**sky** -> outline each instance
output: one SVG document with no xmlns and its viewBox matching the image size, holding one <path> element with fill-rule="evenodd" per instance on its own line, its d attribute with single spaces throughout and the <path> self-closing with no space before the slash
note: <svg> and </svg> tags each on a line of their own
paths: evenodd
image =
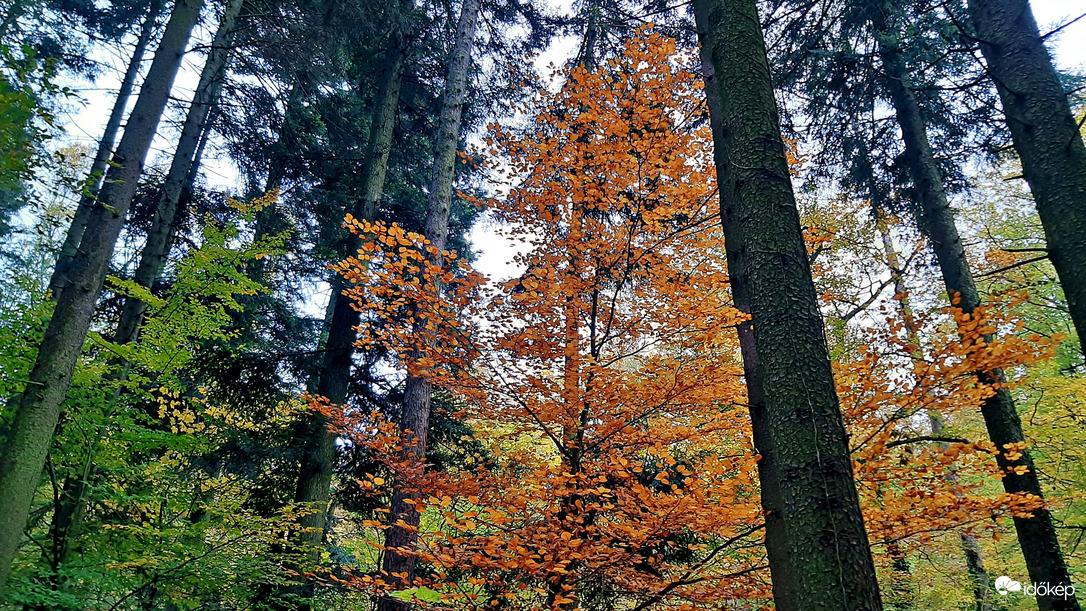
<svg viewBox="0 0 1086 611">
<path fill-rule="evenodd" d="M 97 84 L 74 83 L 80 90 L 84 102 L 73 104 L 61 115 L 67 131 L 66 142 L 78 141 L 94 148 L 108 116 L 119 77 L 128 58 L 98 50 L 95 59 L 113 67 L 99 78 Z M 517 248 L 499 235 L 494 224 L 483 219 L 470 234 L 478 252 L 477 269 L 495 280 L 507 278 L 517 270 L 509 264 Z M 1086 71 L 1086 16 L 1068 25 L 1048 42 L 1060 69 Z M 1043 34 L 1086 14 L 1086 0 L 1030 0 L 1034 13 Z M 230 191 L 237 191 L 238 175 L 223 152 L 212 150 L 206 156 L 202 169 L 210 185 Z M 555 40 L 535 64 L 542 72 L 549 63 L 559 64 L 572 54 L 577 42 L 572 36 Z M 174 93 L 176 97 L 189 98 L 198 79 L 200 56 L 189 55 L 186 59 Z M 155 139 L 149 159 L 151 163 L 168 164 L 173 144 L 172 138 L 160 135 Z M 313 296 L 315 308 L 323 309 L 324 290 L 317 289 Z M 550 0 L 554 8 L 565 9 L 570 5 L 570 0 Z M 212 32 L 205 26 L 196 36 L 204 41 L 210 40 Z"/>
</svg>

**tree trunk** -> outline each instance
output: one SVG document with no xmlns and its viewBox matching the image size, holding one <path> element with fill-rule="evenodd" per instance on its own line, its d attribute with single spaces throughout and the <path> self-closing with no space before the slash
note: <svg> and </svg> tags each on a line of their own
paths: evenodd
<svg viewBox="0 0 1086 611">
<path fill-rule="evenodd" d="M 373 220 L 383 191 L 399 102 L 403 67 L 406 61 L 407 37 L 404 32 L 397 30 L 391 36 L 386 56 L 384 78 L 378 93 L 366 159 L 363 169 L 363 194 L 353 213 L 358 219 Z M 328 420 L 322 416 L 314 415 L 308 424 L 303 439 L 303 456 L 295 497 L 296 502 L 310 505 L 313 512 L 299 519 L 300 530 L 295 541 L 303 546 L 313 547 L 319 544 L 324 530 L 335 456 L 335 434 L 328 431 Z M 332 404 L 341 405 L 346 404 L 359 315 L 344 292 L 349 287 L 344 279 L 337 275 L 333 281 L 331 299 L 335 300 L 322 362 L 317 374 L 317 395 L 327 398 Z M 359 248 L 360 238 L 351 235 L 342 247 L 341 254 L 345 256 Z M 408 15 L 414 10 L 413 0 L 401 0 L 401 10 Z"/>
<path fill-rule="evenodd" d="M 776 461 L 769 439 L 769 422 L 752 323 L 748 320 L 739 325 L 737 329 L 743 363 L 748 405 L 755 449 L 759 455 L 758 465 L 760 496 L 765 522 L 765 544 L 769 561 L 775 608 L 781 611 L 793 611 L 801 608 L 795 598 L 783 519 L 781 491 Z M 706 10 L 694 10 L 701 47 L 701 59 L 707 104 L 714 141 L 723 142 L 722 109 L 719 88 L 712 65 L 711 46 L 707 39 L 708 29 Z M 745 251 L 736 248 L 740 243 L 735 219 L 723 214 L 735 211 L 733 206 L 721 206 L 722 222 L 728 261 L 741 261 Z M 731 277 L 730 282 L 734 307 L 749 316 L 751 312 L 750 290 L 741 277 Z M 729 173 L 729 165 L 724 146 L 715 146 L 714 152 L 719 184 L 724 184 Z"/>
<path fill-rule="evenodd" d="M 976 611 L 993 611 L 989 594 L 992 590 L 990 577 L 984 566 L 980 548 L 976 537 L 963 531 L 959 531 L 959 539 L 961 547 L 965 555 L 967 568 L 974 585 L 974 596 L 976 603 Z"/>
<path fill-rule="evenodd" d="M 867 147 L 862 145 L 861 152 L 858 156 L 858 163 L 863 164 L 860 171 L 867 185 L 876 229 L 880 236 L 887 265 L 890 271 L 898 307 L 915 360 L 923 358 L 923 352 L 920 346 L 918 330 L 908 296 L 904 278 L 904 267 L 890 231 L 890 218 L 881 192 L 876 184 Z M 959 540 L 974 587 L 977 611 L 991 611 L 987 593 L 991 591 L 989 575 L 984 567 L 979 545 L 975 537 L 962 530 L 958 530 Z M 942 418 L 936 411 L 929 410 L 928 415 L 932 436 L 938 436 L 943 428 Z M 956 480 L 956 475 L 950 474 L 947 479 Z"/>
<path fill-rule="evenodd" d="M 1086 353 L 1086 248 L 1086 149 L 1077 123 L 1072 115 L 1067 97 L 1041 37 L 1027 0 L 969 0 L 969 9 L 981 50 L 1000 97 L 1015 148 L 1022 162 L 1024 176 L 1031 189 L 1046 237 L 1048 256 L 1057 271 L 1079 339 Z"/>
<path fill-rule="evenodd" d="M 9 442 L 0 461 L 0 592 L 6 583 L 22 537 L 22 533 L 64 399 L 89 329 L 96 301 L 101 289 L 148 151 L 167 101 L 191 32 L 199 16 L 202 0 L 177 0 L 173 12 L 115 155 L 99 199 L 101 205 L 95 206 L 80 245 L 70 267 L 55 285 L 60 287 L 54 311 L 46 330 L 25 391 L 16 401 Z"/>
<path fill-rule="evenodd" d="M 443 264 L 442 252 L 447 243 L 456 157 L 460 136 L 462 113 L 466 96 L 480 0 L 463 0 L 455 42 L 449 62 L 437 134 L 435 139 L 432 178 L 429 191 L 425 235 L 437 252 L 432 262 L 439 266 Z M 415 547 L 420 516 L 410 495 L 397 483 L 393 493 L 382 568 L 387 575 L 406 574 L 401 584 L 409 588 L 415 576 Z M 403 413 L 399 425 L 404 457 L 420 462 L 425 460 L 429 423 L 432 386 L 428 377 L 411 373 L 419 355 L 409 355 Z M 405 601 L 385 596 L 378 604 L 378 611 L 406 611 L 411 605 Z M 431 292 L 440 294 L 442 286 L 437 285 L 428 287 Z M 425 321 L 419 320 L 415 327 L 420 331 L 425 328 Z M 408 527 L 396 526 L 401 519 Z"/>
<path fill-rule="evenodd" d="M 209 114 L 217 102 L 221 91 L 223 74 L 227 61 L 229 34 L 233 28 L 233 22 L 241 8 L 242 0 L 231 0 L 212 45 L 212 49 L 198 85 L 183 128 L 162 196 L 158 202 L 150 231 L 134 279 L 141 286 L 150 288 L 160 272 L 171 245 L 175 229 L 173 218 L 190 197 L 208 134 Z M 86 510 L 86 494 L 95 471 L 92 451 L 82 472 L 71 473 L 65 481 L 51 527 L 52 556 L 50 560 L 54 571 L 66 562 L 72 547 L 72 540 L 79 535 Z M 123 344 L 135 341 L 145 308 L 143 301 L 130 298 L 125 303 L 118 326 L 114 334 L 114 341 Z M 149 260 L 158 262 L 158 268 L 151 270 L 147 264 Z M 123 378 L 127 372 L 123 370 L 118 376 Z M 220 58 L 212 57 L 216 52 L 220 52 Z M 163 235 L 163 226 L 169 231 Z"/>
<path fill-rule="evenodd" d="M 126 108 L 142 64 L 143 58 L 153 33 L 162 5 L 161 0 L 153 0 L 150 5 L 133 52 L 120 85 L 118 93 L 96 152 L 91 168 L 72 221 L 60 250 L 57 266 L 58 269 L 71 264 L 71 260 L 78 248 L 101 187 Z M 60 287 L 51 285 L 52 298 L 56 298 Z M 64 274 L 54 274 L 53 281 L 65 278 Z"/>
<path fill-rule="evenodd" d="M 177 228 L 176 222 L 185 185 L 195 169 L 195 153 L 203 141 L 202 136 L 207 128 L 209 115 L 220 99 L 225 77 L 225 71 L 231 56 L 236 21 L 245 0 L 229 0 L 215 35 L 178 140 L 173 159 L 160 196 L 133 281 L 142 287 L 150 288 L 161 273 L 172 246 Z M 116 343 L 130 343 L 136 339 L 146 308 L 145 302 L 130 296 L 125 301 L 114 337 Z"/>
<path fill-rule="evenodd" d="M 885 74 L 885 80 L 904 140 L 906 164 L 914 187 L 920 229 L 930 243 L 938 261 L 946 289 L 952 300 L 965 314 L 971 314 L 982 304 L 945 193 L 941 174 L 931 148 L 918 100 L 911 88 L 896 33 L 889 29 L 885 14 L 880 10 L 871 10 L 871 17 Z M 1030 577 L 1034 583 L 1071 584 L 1051 515 L 1046 508 L 1033 511 L 1034 518 L 1013 518 Z M 1019 416 L 1009 391 L 1000 389 L 984 403 L 981 409 L 991 441 L 1001 450 L 1008 444 L 1020 443 L 1025 440 Z M 1021 459 L 1011 463 L 1002 452 L 995 458 L 1004 476 L 1002 483 L 1006 492 L 1043 496 L 1030 453 L 1024 450 Z M 1077 599 L 1038 595 L 1037 602 L 1042 611 L 1079 609 Z M 1004 382 L 1003 371 L 994 370 L 976 373 L 982 383 L 997 384 Z M 1012 470 L 1016 466 L 1027 466 L 1027 473 L 1019 475 Z"/>
<path fill-rule="evenodd" d="M 793 193 L 757 8 L 755 0 L 702 0 L 693 6 L 708 26 L 705 36 L 717 80 L 722 118 L 717 145 L 727 163 L 720 184 L 722 216 L 729 221 L 728 263 L 731 277 L 749 290 L 750 307 L 767 415 L 769 443 L 778 467 L 783 520 L 794 597 L 810 610 L 877 610 L 882 608 L 871 554 L 853 478 L 846 435 L 838 402 L 821 317 Z"/>
</svg>

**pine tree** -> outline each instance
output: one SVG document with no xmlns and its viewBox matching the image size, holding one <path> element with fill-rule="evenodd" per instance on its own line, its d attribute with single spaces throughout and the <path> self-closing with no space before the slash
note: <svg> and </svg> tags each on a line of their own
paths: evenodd
<svg viewBox="0 0 1086 611">
<path fill-rule="evenodd" d="M 177 0 L 142 89 L 116 152 L 97 205 L 92 214 L 71 265 L 54 271 L 62 277 L 53 283 L 61 289 L 25 391 L 16 399 L 15 414 L 7 447 L 0 461 L 0 589 L 2 593 L 21 540 L 34 492 L 37 488 L 60 410 L 90 326 L 94 308 L 139 178 L 147 152 L 166 104 L 192 30 L 199 17 L 202 0 Z"/>
<path fill-rule="evenodd" d="M 846 436 L 829 363 L 829 356 L 794 198 L 756 3 L 744 0 L 716 0 L 696 3 L 695 11 L 702 12 L 720 97 L 721 125 L 717 167 L 729 170 L 719 179 L 723 220 L 734 224 L 727 235 L 729 272 L 749 289 L 751 315 L 766 404 L 769 444 L 778 464 L 782 508 L 793 593 L 809 609 L 882 609 L 874 569 L 853 478 Z"/>
</svg>

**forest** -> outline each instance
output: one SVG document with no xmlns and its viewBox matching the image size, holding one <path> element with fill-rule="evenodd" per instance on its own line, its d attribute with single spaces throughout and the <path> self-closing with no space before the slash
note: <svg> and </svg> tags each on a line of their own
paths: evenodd
<svg viewBox="0 0 1086 611">
<path fill-rule="evenodd" d="M 1063 22 L 1041 22 L 1023 0 L 0 0 L 0 610 L 518 611 L 877 610 L 1077 611 L 1086 592 L 1086 360 L 1086 76 L 1053 60 L 1053 43 L 1086 12 L 1069 0 Z"/>
</svg>

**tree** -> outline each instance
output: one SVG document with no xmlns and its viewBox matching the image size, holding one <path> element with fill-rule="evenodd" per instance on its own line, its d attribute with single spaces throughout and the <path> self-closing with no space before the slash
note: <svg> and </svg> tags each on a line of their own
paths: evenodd
<svg viewBox="0 0 1086 611">
<path fill-rule="evenodd" d="M 756 349 L 765 392 L 769 443 L 778 462 L 783 515 L 794 595 L 810 609 L 882 609 L 874 569 L 848 457 L 848 446 L 829 363 L 829 356 L 795 204 L 757 9 L 754 2 L 726 0 L 695 4 L 695 11 L 703 12 L 720 99 L 722 141 L 716 143 L 727 174 L 719 177 L 722 216 L 733 245 L 728 248 L 729 271 L 749 288 Z"/>
<path fill-rule="evenodd" d="M 105 186 L 88 224 L 94 231 L 84 233 L 79 250 L 68 266 L 59 261 L 54 274 L 60 276 L 60 293 L 25 390 L 18 399 L 7 449 L 0 462 L 0 593 L 6 582 L 14 556 L 20 544 L 32 497 L 38 483 L 61 406 L 89 329 L 94 306 L 105 279 L 109 263 L 142 169 L 143 162 L 165 106 L 191 32 L 199 16 L 202 0 L 179 0 L 175 5 L 145 83 L 113 159 L 115 164 L 107 174 Z"/>
<path fill-rule="evenodd" d="M 450 57 L 434 150 L 434 158 L 424 236 L 435 253 L 444 253 L 447 244 L 456 158 L 463 110 L 466 100 L 471 59 L 479 10 L 479 0 L 463 0 L 452 52 Z M 412 584 L 415 574 L 415 556 L 412 549 L 416 542 L 420 516 L 415 507 L 418 499 L 410 497 L 402 487 L 397 487 L 393 493 L 390 511 L 390 527 L 386 534 L 385 546 L 386 552 L 382 569 L 389 575 L 403 575 L 402 584 Z M 426 377 L 412 372 L 421 368 L 416 356 L 409 353 L 402 414 L 399 425 L 406 460 L 422 460 L 426 452 L 433 387 Z M 386 597 L 381 600 L 377 609 L 385 611 L 406 610 L 408 606 L 402 600 Z M 414 323 L 421 334 L 425 331 L 428 321 L 420 315 Z M 444 262 L 439 254 L 430 261 L 439 268 Z M 441 284 L 429 287 L 433 293 L 440 294 Z M 401 519 L 406 526 L 398 525 Z M 411 553 L 400 553 L 401 549 Z"/>
<path fill-rule="evenodd" d="M 1086 212 L 1081 204 L 1086 194 L 1086 149 L 1077 122 L 1071 113 L 1066 93 L 1053 65 L 1027 0 L 970 0 L 968 4 L 978 44 L 987 62 L 987 70 L 998 91 L 1015 149 L 1022 161 L 1023 174 L 1031 189 L 1045 233 L 1047 253 L 1057 271 L 1080 341 L 1086 330 L 1086 278 L 1080 263 L 1086 255 Z"/>
<path fill-rule="evenodd" d="M 218 104 L 226 76 L 225 72 L 232 53 L 231 47 L 235 42 L 235 23 L 244 5 L 243 0 L 229 0 L 226 4 L 180 133 L 175 151 L 147 237 L 133 280 L 141 286 L 150 288 L 160 273 L 171 248 L 176 231 L 176 220 L 187 185 L 190 197 L 192 182 L 199 165 L 197 152 L 209 127 L 209 116 Z M 145 305 L 140 299 L 126 299 L 114 338 L 119 343 L 126 343 L 134 340 L 141 322 Z"/>
<path fill-rule="evenodd" d="M 765 541 L 772 577 L 774 603 L 777 608 L 786 611 L 800 608 L 794 594 L 782 507 L 780 480 L 776 458 L 769 440 L 769 426 L 764 387 L 751 320 L 740 322 L 737 331 L 741 349 L 754 444 L 759 454 L 758 469 L 760 495 L 765 523 Z M 700 48 L 704 87 L 714 141 L 723 141 L 723 119 L 719 87 L 713 65 L 707 11 L 695 11 Z M 730 279 L 733 305 L 740 311 L 749 316 L 751 311 L 750 288 L 739 275 Z M 735 223 L 727 223 L 723 226 L 726 239 L 725 248 L 733 250 L 732 258 L 742 258 Z M 727 158 L 722 147 L 714 147 L 714 154 L 718 179 L 728 176 Z"/>
<path fill-rule="evenodd" d="M 408 50 L 408 31 L 414 10 L 413 0 L 402 0 L 387 40 L 384 70 L 371 121 L 371 132 L 362 173 L 362 194 L 353 211 L 358 218 L 366 220 L 374 219 L 383 192 L 402 85 L 402 73 Z M 310 423 L 295 498 L 296 502 L 310 504 L 315 511 L 300 521 L 301 533 L 298 541 L 310 546 L 317 545 L 323 532 L 335 455 L 335 434 L 329 431 L 327 422 L 317 414 Z M 355 328 L 359 322 L 358 313 L 351 307 L 344 282 L 337 276 L 332 285 L 332 313 L 321 367 L 316 374 L 316 394 L 337 405 L 346 404 L 356 333 Z M 357 248 L 357 238 L 351 237 L 341 246 L 344 254 Z"/>
<path fill-rule="evenodd" d="M 905 67 L 896 32 L 891 29 L 892 4 L 884 3 L 869 12 L 884 70 L 885 80 L 897 117 L 905 147 L 905 162 L 913 185 L 918 211 L 918 223 L 936 255 L 947 292 L 953 304 L 961 309 L 961 323 L 968 323 L 982 303 L 947 199 L 945 186 L 927 135 L 927 127 Z M 1041 507 L 1030 518 L 1018 517 L 1015 521 L 1027 566 L 1035 583 L 1070 583 L 1070 576 L 1063 558 L 1055 528 L 1048 510 Z M 978 372 L 982 381 L 997 388 L 995 392 L 985 403 L 982 410 L 990 437 L 997 447 L 1017 446 L 1025 441 L 1020 419 L 1009 391 L 1001 387 L 1006 381 L 1001 369 Z M 1007 459 L 1007 453 L 996 456 L 1001 468 L 1007 472 L 1002 484 L 1008 493 L 1023 492 L 1044 497 L 1029 451 L 1015 452 L 1020 458 L 1014 461 Z M 1079 609 L 1075 598 L 1038 593 L 1038 602 L 1042 609 Z M 1017 466 L 1024 466 L 1028 471 L 1023 474 Z"/>
<path fill-rule="evenodd" d="M 527 271 L 505 283 L 481 313 L 486 324 L 474 328 L 470 316 L 480 279 L 448 251 L 435 264 L 436 248 L 423 237 L 396 227 L 357 223 L 357 231 L 377 238 L 341 267 L 356 284 L 350 291 L 364 315 L 362 342 L 392 346 L 411 376 L 422 375 L 463 400 L 460 413 L 488 450 L 463 468 L 437 472 L 402 454 L 403 432 L 387 422 L 376 440 L 368 413 L 346 413 L 348 438 L 373 449 L 424 518 L 419 533 L 412 559 L 421 563 L 413 584 L 383 572 L 351 576 L 349 584 L 398 596 L 444 594 L 444 604 L 467 608 L 480 604 L 519 609 L 605 609 L 621 603 L 644 609 L 661 604 L 715 606 L 728 599 L 764 598 L 767 594 L 751 574 L 761 568 L 760 550 L 747 547 L 758 531 L 753 452 L 749 449 L 732 327 L 742 316 L 725 303 L 727 281 L 713 206 L 708 130 L 687 128 L 701 112 L 694 76 L 669 62 L 675 42 L 647 31 L 595 72 L 576 65 L 560 93 L 542 95 L 525 112 L 535 117 L 529 130 L 520 135 L 493 125 L 489 136 L 498 180 L 514 182 L 508 196 L 484 201 L 530 248 L 517 258 Z M 368 524 L 390 531 L 399 515 Z M 385 478 L 370 477 L 365 485 L 382 491 Z M 432 292 L 435 281 L 448 288 L 440 297 Z"/>
<path fill-rule="evenodd" d="M 158 0 L 150 2 L 133 51 L 123 76 L 113 105 L 88 175 L 84 193 L 80 197 L 73 219 L 59 254 L 60 259 L 67 259 L 75 255 L 84 232 L 105 175 L 129 100 L 133 91 L 148 46 L 151 40 L 162 5 Z M 55 297 L 59 295 L 59 286 L 50 287 Z"/>
</svg>

